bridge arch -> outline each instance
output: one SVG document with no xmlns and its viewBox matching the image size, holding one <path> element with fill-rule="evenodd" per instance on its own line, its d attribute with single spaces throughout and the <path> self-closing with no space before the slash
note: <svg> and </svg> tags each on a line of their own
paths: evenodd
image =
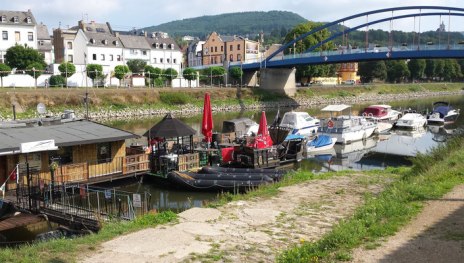
<svg viewBox="0 0 464 263">
<path fill-rule="evenodd" d="M 370 25 L 388 21 L 400 19 L 408 17 L 434 16 L 443 15 L 464 16 L 464 8 L 451 7 L 435 6 L 408 6 L 404 7 L 399 7 L 380 9 L 361 13 L 353 15 L 325 24 L 314 29 L 306 33 L 301 35 L 293 40 L 285 44 L 265 59 L 263 63 L 267 63 L 278 54 L 292 45 L 308 36 L 330 27 L 346 21 L 352 20 L 356 18 L 367 16 L 374 14 L 384 13 L 389 12 L 409 10 L 420 10 L 420 12 L 412 14 L 390 17 L 362 24 L 353 28 L 357 28 L 349 31 L 350 32 L 363 27 Z M 345 33 L 345 32 L 341 33 L 338 33 L 337 36 L 330 37 L 330 40 L 324 40 L 324 43 L 321 42 L 306 50 L 305 52 L 311 51 L 325 43 Z M 444 10 L 448 11 L 447 13 L 443 12 L 423 13 L 422 14 L 422 10 Z M 451 11 L 455 11 L 452 14 Z"/>
</svg>

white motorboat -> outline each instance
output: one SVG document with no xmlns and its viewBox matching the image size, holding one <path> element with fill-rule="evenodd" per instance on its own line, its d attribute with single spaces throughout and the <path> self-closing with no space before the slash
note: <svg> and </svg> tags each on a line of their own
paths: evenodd
<svg viewBox="0 0 464 263">
<path fill-rule="evenodd" d="M 307 142 L 306 147 L 307 154 L 313 155 L 314 153 L 319 152 L 326 151 L 332 149 L 337 140 L 336 138 L 333 138 L 327 135 L 316 135 L 312 141 Z"/>
<path fill-rule="evenodd" d="M 399 128 L 410 129 L 418 129 L 422 127 L 427 123 L 427 119 L 421 114 L 417 113 L 407 113 L 399 119 L 395 124 L 395 127 Z"/>
<path fill-rule="evenodd" d="M 370 119 L 378 121 L 394 121 L 398 119 L 403 115 L 400 111 L 393 110 L 390 105 L 370 105 L 363 110 L 362 116 L 368 119 Z"/>
<path fill-rule="evenodd" d="M 324 108 L 320 111 L 326 112 L 330 112 L 331 117 L 321 121 L 318 133 L 331 136 L 332 138 L 336 138 L 338 143 L 344 144 L 366 139 L 372 135 L 377 128 L 377 124 L 373 122 L 367 121 L 365 117 L 359 116 L 351 116 L 351 105 L 329 105 Z M 343 111 L 349 111 L 349 115 L 343 115 Z"/>
<path fill-rule="evenodd" d="M 311 116 L 306 112 L 297 112 L 291 111 L 284 114 L 280 123 L 280 127 L 287 127 L 292 129 L 291 134 L 300 135 L 308 137 L 315 135 L 319 126 L 320 120 Z"/>
<path fill-rule="evenodd" d="M 435 102 L 433 105 L 433 109 L 432 113 L 427 116 L 427 123 L 430 124 L 440 124 L 451 123 L 455 121 L 458 117 L 460 113 L 460 109 L 454 109 L 448 102 L 444 102 L 440 101 L 441 102 Z"/>
</svg>

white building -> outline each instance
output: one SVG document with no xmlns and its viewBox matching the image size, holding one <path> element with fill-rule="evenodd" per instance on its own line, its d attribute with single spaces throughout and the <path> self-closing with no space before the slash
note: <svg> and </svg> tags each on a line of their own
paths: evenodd
<svg viewBox="0 0 464 263">
<path fill-rule="evenodd" d="M 0 30 L 2 34 L 0 41 L 0 63 L 5 63 L 4 57 L 6 53 L 7 49 L 17 44 L 22 45 L 27 45 L 27 46 L 37 50 L 37 26 L 36 21 L 31 11 L 29 10 L 25 12 L 19 11 L 6 11 L 0 10 Z"/>
<path fill-rule="evenodd" d="M 83 68 L 89 64 L 97 64 L 102 65 L 104 74 L 106 76 L 105 85 L 117 85 L 118 80 L 111 77 L 115 67 L 118 65 L 126 65 L 128 60 L 139 59 L 146 61 L 148 65 L 162 69 L 173 68 L 178 72 L 180 78 L 182 73 L 182 52 L 173 39 L 169 38 L 167 34 L 158 32 L 152 34 L 148 36 L 145 32 L 141 35 L 129 34 L 125 34 L 113 31 L 109 23 L 103 24 L 93 22 L 87 23 L 80 21 L 78 27 L 72 28 L 67 30 L 61 29 L 54 30 L 54 37 L 56 63 L 71 62 L 78 67 Z M 181 80 L 172 84 L 175 85 L 183 85 Z"/>
<path fill-rule="evenodd" d="M 193 67 L 202 66 L 202 59 L 203 61 L 202 52 L 202 48 L 205 43 L 205 41 L 197 41 L 190 44 L 187 50 L 187 55 L 188 67 Z"/>
</svg>

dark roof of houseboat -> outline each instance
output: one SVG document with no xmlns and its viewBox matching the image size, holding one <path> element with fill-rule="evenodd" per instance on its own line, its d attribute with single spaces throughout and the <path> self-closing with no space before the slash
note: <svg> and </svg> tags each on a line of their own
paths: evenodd
<svg viewBox="0 0 464 263">
<path fill-rule="evenodd" d="M 38 122 L 18 122 L 7 125 L 0 125 L 0 154 L 13 151 L 19 151 L 21 143 L 54 139 L 56 146 L 68 146 L 92 144 L 99 143 L 116 141 L 140 137 L 135 134 L 94 122 L 85 120 L 63 121 L 59 119 L 48 121 L 42 120 L 38 126 Z"/>
</svg>

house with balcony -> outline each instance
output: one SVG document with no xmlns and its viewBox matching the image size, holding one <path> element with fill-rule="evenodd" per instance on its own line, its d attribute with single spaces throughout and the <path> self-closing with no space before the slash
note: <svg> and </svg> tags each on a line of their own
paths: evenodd
<svg viewBox="0 0 464 263">
<path fill-rule="evenodd" d="M 8 48 L 17 45 L 26 45 L 34 49 L 37 49 L 37 24 L 31 10 L 25 11 L 8 11 L 0 10 L 0 31 L 2 35 L 0 41 L 0 63 L 4 63 L 5 61 L 4 57 Z"/>
<path fill-rule="evenodd" d="M 126 147 L 126 139 L 138 138 L 138 135 L 91 121 L 72 118 L 73 114 L 67 114 L 62 117 L 55 118 L 51 117 L 39 119 L 7 122 L 0 122 L 0 185 L 4 183 L 12 173 L 18 172 L 18 181 L 23 183 L 27 182 L 27 176 L 35 181 L 48 182 L 52 181 L 59 182 L 76 182 L 93 183 L 130 177 L 148 171 L 149 167 L 148 153 L 139 147 Z M 7 190 L 16 189 L 16 180 L 8 180 L 7 185 Z"/>
</svg>

